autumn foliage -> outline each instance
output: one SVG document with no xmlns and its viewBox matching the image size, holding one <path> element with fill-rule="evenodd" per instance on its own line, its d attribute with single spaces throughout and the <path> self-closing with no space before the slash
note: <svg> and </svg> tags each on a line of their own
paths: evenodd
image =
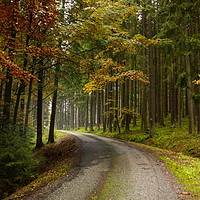
<svg viewBox="0 0 200 200">
<path fill-rule="evenodd" d="M 56 3 L 54 0 L 48 1 L 36 1 L 38 0 L 30 1 L 17 1 L 4 1 L 0 2 L 0 39 L 2 44 L 0 54 L 0 78 L 6 79 L 5 71 L 7 70 L 11 76 L 20 79 L 28 80 L 35 77 L 27 71 L 28 67 L 19 64 L 19 60 L 14 59 L 19 56 L 22 58 L 27 59 L 27 54 L 33 54 L 30 56 L 39 58 L 41 54 L 42 55 L 53 56 L 55 52 L 50 49 L 38 47 L 35 51 L 37 51 L 37 55 L 34 55 L 33 47 L 35 43 L 39 44 L 42 40 L 46 40 L 47 30 L 54 25 L 55 21 L 59 18 L 57 17 L 58 13 L 56 7 Z"/>
</svg>

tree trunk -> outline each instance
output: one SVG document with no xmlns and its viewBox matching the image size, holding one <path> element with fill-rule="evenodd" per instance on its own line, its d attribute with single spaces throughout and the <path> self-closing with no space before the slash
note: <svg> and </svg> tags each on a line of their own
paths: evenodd
<svg viewBox="0 0 200 200">
<path fill-rule="evenodd" d="M 25 121 L 25 126 L 28 127 L 29 118 L 30 108 L 31 102 L 32 88 L 33 80 L 32 77 L 29 84 L 28 95 L 28 96 L 26 108 Z"/>
<path fill-rule="evenodd" d="M 58 86 L 58 80 L 57 73 L 56 75 L 55 73 L 54 85 L 54 89 L 55 87 L 53 94 L 52 103 L 51 114 L 50 123 L 49 134 L 48 139 L 48 143 L 54 143 L 55 139 L 54 141 L 54 130 L 55 124 L 56 110 L 57 98 L 58 88 L 57 90 Z M 59 71 L 58 67 L 56 67 L 56 73 Z"/>
<path fill-rule="evenodd" d="M 113 105 L 113 92 L 112 85 L 113 85 L 112 83 L 108 83 L 108 96 L 109 100 L 108 105 L 108 112 L 109 110 L 108 120 L 109 132 L 112 133 L 112 129 L 113 129 L 112 125 L 113 119 L 113 115 L 112 113 L 113 109 L 112 111 Z"/>
<path fill-rule="evenodd" d="M 87 131 L 89 123 L 89 114 L 88 116 L 89 110 L 89 95 L 87 95 L 86 98 L 86 107 L 85 120 L 85 130 Z"/>
<path fill-rule="evenodd" d="M 125 105 L 126 109 L 129 109 L 129 80 L 126 80 L 125 97 L 126 98 L 125 101 Z M 130 125 L 129 127 L 130 119 L 130 114 L 126 112 L 125 117 L 125 131 L 128 132 L 130 131 Z"/>
<path fill-rule="evenodd" d="M 97 91 L 97 130 L 101 129 L 100 128 L 101 120 L 101 103 L 100 99 L 101 95 L 100 91 Z"/>
<path fill-rule="evenodd" d="M 11 104 L 11 100 L 12 84 L 13 80 L 11 76 L 10 75 L 9 71 L 7 69 L 7 77 L 6 75 L 7 81 L 5 87 L 4 102 L 3 115 L 3 119 L 4 123 L 9 123 L 10 121 L 10 115 L 11 109 L 10 111 L 11 107 L 10 109 Z"/>
<path fill-rule="evenodd" d="M 38 82 L 38 91 L 37 108 L 37 135 L 36 144 L 36 148 L 39 148 L 43 146 L 42 138 L 43 126 L 43 61 L 40 61 L 39 71 L 38 76 L 39 81 Z"/>
<path fill-rule="evenodd" d="M 106 127 L 107 129 L 106 123 L 107 125 L 106 121 L 107 122 L 106 114 L 107 110 L 107 84 L 105 87 L 105 91 L 103 96 L 105 97 L 103 99 L 102 97 L 102 101 L 103 113 L 103 132 L 106 132 Z"/>
<path fill-rule="evenodd" d="M 93 128 L 94 124 L 94 109 L 93 111 L 94 107 L 94 95 L 93 92 L 90 96 L 90 131 L 94 131 L 94 126 Z"/>
<path fill-rule="evenodd" d="M 189 56 L 187 56 L 185 57 L 186 61 L 186 71 L 188 75 L 187 84 L 188 85 L 187 92 L 187 98 L 188 106 L 189 122 L 189 134 L 194 134 L 195 130 L 194 119 L 194 104 L 192 96 L 192 82 L 190 72 L 190 60 Z"/>
<path fill-rule="evenodd" d="M 16 102 L 15 105 L 14 111 L 13 124 L 16 124 L 17 122 L 18 108 L 19 108 L 20 98 L 22 91 L 22 84 L 24 83 L 20 82 L 20 85 L 18 89 Z"/>
<path fill-rule="evenodd" d="M 121 125 L 122 129 L 125 125 L 125 113 L 123 111 L 125 108 L 125 83 L 124 81 L 121 85 L 121 107 L 122 111 L 121 116 L 122 116 Z"/>
<path fill-rule="evenodd" d="M 70 99 L 70 129 L 74 129 L 74 102 L 73 104 L 72 99 Z M 73 96 L 71 93 L 71 98 Z"/>
</svg>

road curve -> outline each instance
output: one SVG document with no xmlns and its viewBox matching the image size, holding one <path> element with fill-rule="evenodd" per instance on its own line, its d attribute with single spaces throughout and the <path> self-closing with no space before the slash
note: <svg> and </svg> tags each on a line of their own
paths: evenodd
<svg viewBox="0 0 200 200">
<path fill-rule="evenodd" d="M 159 161 L 157 161 L 143 151 L 139 150 L 136 145 L 118 141 L 90 134 L 79 134 L 67 131 L 67 132 L 76 136 L 81 140 L 82 146 L 82 152 L 78 175 L 71 180 L 64 182 L 60 187 L 53 191 L 44 198 L 46 200 L 87 200 L 91 199 L 104 200 L 172 200 L 181 199 L 176 193 L 175 188 L 170 183 L 166 174 L 165 174 L 160 166 Z"/>
</svg>

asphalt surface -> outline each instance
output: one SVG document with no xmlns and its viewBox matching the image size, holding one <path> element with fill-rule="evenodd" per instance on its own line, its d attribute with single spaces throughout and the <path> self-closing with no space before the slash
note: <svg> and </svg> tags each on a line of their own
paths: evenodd
<svg viewBox="0 0 200 200">
<path fill-rule="evenodd" d="M 92 199 L 99 200 L 172 200 L 181 199 L 179 195 L 177 195 L 177 190 L 172 183 L 167 174 L 163 169 L 159 161 L 138 148 L 137 145 L 131 144 L 110 139 L 99 136 L 88 134 L 79 134 L 67 131 L 68 132 L 78 137 L 81 141 L 82 150 L 81 159 L 76 176 L 70 179 L 65 181 L 44 197 L 41 199 L 48 200 L 88 200 Z"/>
</svg>

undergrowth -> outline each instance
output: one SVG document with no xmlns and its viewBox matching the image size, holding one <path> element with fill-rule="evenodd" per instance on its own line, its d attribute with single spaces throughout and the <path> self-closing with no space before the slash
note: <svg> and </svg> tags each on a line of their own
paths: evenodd
<svg viewBox="0 0 200 200">
<path fill-rule="evenodd" d="M 1 199 L 13 192 L 17 189 L 23 185 L 27 184 L 29 181 L 34 179 L 35 177 L 34 173 L 38 165 L 38 161 L 32 151 L 30 142 L 32 135 L 32 131 L 27 129 L 25 133 L 23 127 L 15 125 L 2 125 L 0 128 L 0 199 Z"/>
<path fill-rule="evenodd" d="M 65 175 L 70 168 L 74 165 L 76 164 L 78 157 L 76 149 L 76 141 L 74 137 L 70 135 L 65 132 L 60 131 L 56 131 L 55 136 L 56 140 L 58 141 L 53 144 L 50 144 L 46 145 L 40 149 L 37 149 L 35 152 L 36 157 L 39 162 L 39 164 L 37 170 L 34 174 L 34 180 L 28 184 L 28 185 L 21 188 L 16 192 L 6 198 L 5 200 L 18 199 L 22 199 L 33 194 L 34 193 L 39 190 L 46 186 L 47 184 L 51 183 Z M 46 134 L 45 132 L 44 137 L 45 137 Z M 45 138 L 44 139 L 43 141 L 45 141 Z"/>
</svg>

